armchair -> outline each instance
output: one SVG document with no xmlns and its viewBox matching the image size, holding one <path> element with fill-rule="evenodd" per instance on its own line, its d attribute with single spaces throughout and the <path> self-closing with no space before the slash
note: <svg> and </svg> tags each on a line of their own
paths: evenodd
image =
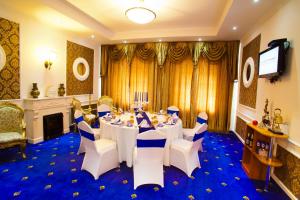
<svg viewBox="0 0 300 200">
<path fill-rule="evenodd" d="M 19 146 L 23 158 L 26 158 L 25 150 L 26 146 L 26 138 L 24 116 L 24 111 L 22 108 L 15 104 L 7 102 L 0 102 L 0 149 L 3 149 L 16 146 Z"/>
</svg>

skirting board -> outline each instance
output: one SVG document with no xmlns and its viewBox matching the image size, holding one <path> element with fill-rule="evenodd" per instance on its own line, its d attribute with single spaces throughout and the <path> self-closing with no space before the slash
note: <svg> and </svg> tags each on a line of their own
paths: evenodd
<svg viewBox="0 0 300 200">
<path fill-rule="evenodd" d="M 28 143 L 32 144 L 36 144 L 44 141 L 43 138 L 39 137 L 41 138 L 33 138 L 35 139 L 31 138 L 27 138 L 28 142 Z"/>
<path fill-rule="evenodd" d="M 273 170 L 271 176 L 273 179 L 284 192 L 293 200 L 298 200 L 298 198 L 292 194 L 292 192 L 279 180 L 275 174 L 273 174 Z M 244 145 L 244 141 L 239 135 L 239 134 L 232 130 L 231 130 L 238 138 Z"/>
<path fill-rule="evenodd" d="M 39 138 L 34 138 L 36 139 L 31 138 L 27 138 L 28 142 L 28 143 L 32 144 L 36 144 L 44 141 L 45 140 L 41 137 Z M 71 132 L 70 131 L 70 129 L 68 128 L 66 129 L 64 129 L 64 134 Z"/>
</svg>

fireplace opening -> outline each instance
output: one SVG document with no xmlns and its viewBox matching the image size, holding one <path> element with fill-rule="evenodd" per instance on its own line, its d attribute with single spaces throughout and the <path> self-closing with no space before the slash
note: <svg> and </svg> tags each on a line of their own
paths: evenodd
<svg viewBox="0 0 300 200">
<path fill-rule="evenodd" d="M 44 136 L 44 140 L 48 140 L 59 136 L 63 135 L 63 114 L 61 113 L 57 113 L 55 114 L 47 115 L 43 116 L 43 122 Z"/>
</svg>

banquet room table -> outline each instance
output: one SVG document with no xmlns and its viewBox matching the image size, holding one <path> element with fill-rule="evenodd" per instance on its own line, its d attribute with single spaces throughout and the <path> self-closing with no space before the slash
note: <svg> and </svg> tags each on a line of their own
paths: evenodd
<svg viewBox="0 0 300 200">
<path fill-rule="evenodd" d="M 127 167 L 132 167 L 133 161 L 133 152 L 136 145 L 136 138 L 139 133 L 139 129 L 136 118 L 135 114 L 127 112 L 116 116 L 116 118 L 121 120 L 122 124 L 114 124 L 111 122 L 115 120 L 108 121 L 104 119 L 104 117 L 100 118 L 100 125 L 102 136 L 103 138 L 110 139 L 116 141 L 118 150 L 119 158 L 119 163 L 126 161 Z M 169 125 L 164 123 L 167 117 L 166 115 L 146 113 L 150 120 L 154 117 L 159 123 L 164 125 L 161 127 L 155 126 L 155 129 L 160 131 L 160 133 L 166 137 L 166 142 L 164 150 L 165 150 L 164 155 L 164 166 L 170 166 L 169 154 L 170 150 L 170 145 L 173 140 L 183 137 L 182 125 L 182 121 L 178 118 L 177 122 L 173 125 Z M 132 127 L 127 126 L 126 122 L 130 120 L 135 120 Z"/>
</svg>

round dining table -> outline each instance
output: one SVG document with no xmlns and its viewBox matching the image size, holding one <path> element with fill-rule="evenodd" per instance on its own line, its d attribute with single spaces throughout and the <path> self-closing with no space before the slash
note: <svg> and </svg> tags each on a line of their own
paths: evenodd
<svg viewBox="0 0 300 200">
<path fill-rule="evenodd" d="M 137 122 L 135 114 L 127 112 L 116 116 L 116 119 L 108 120 L 104 117 L 100 117 L 100 122 L 101 134 L 103 138 L 110 139 L 116 141 L 118 150 L 119 158 L 119 163 L 126 161 L 127 167 L 132 167 L 133 161 L 133 152 L 136 145 L 136 138 L 140 131 Z M 166 143 L 164 149 L 164 162 L 163 162 L 165 166 L 170 166 L 170 155 L 169 157 L 170 149 L 170 145 L 172 141 L 183 137 L 182 122 L 179 118 L 175 124 L 169 124 L 165 123 L 168 117 L 167 115 L 146 113 L 150 120 L 155 119 L 159 125 L 153 127 L 160 132 L 160 133 L 166 137 Z M 127 123 L 129 121 L 134 121 L 133 125 L 128 127 Z M 117 120 L 120 119 L 120 123 L 112 123 Z"/>
</svg>

